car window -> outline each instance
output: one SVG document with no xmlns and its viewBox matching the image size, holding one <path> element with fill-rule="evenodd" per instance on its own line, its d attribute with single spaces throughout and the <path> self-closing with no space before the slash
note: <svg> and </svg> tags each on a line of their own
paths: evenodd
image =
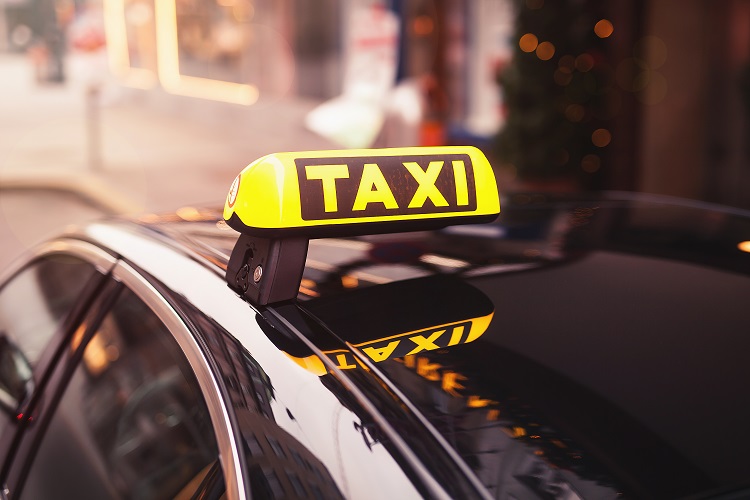
<svg viewBox="0 0 750 500">
<path fill-rule="evenodd" d="M 63 491 L 68 498 L 134 498 L 145 499 L 190 497 L 218 460 L 218 451 L 208 411 L 197 382 L 180 348 L 166 327 L 148 307 L 129 290 L 124 289 L 109 313 L 104 318 L 88 343 L 53 415 L 34 457 L 22 493 L 22 498 L 53 498 Z M 77 332 L 70 349 L 75 349 L 85 335 Z"/>
<path fill-rule="evenodd" d="M 15 276 L 0 289 L 0 404 L 8 414 L 15 415 L 15 410 L 29 393 L 33 370 L 50 339 L 65 319 L 88 282 L 96 272 L 92 264 L 72 256 L 56 254 L 35 261 Z M 0 418 L 0 431 L 8 421 Z"/>
</svg>

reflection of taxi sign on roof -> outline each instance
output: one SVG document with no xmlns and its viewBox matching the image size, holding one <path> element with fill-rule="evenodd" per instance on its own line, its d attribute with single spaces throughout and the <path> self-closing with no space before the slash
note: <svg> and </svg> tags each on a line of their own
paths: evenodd
<svg viewBox="0 0 750 500">
<path fill-rule="evenodd" d="M 389 359 L 398 358 L 450 347 L 471 342 L 480 337 L 487 329 L 493 317 L 493 312 L 486 316 L 468 319 L 457 323 L 437 326 L 423 330 L 416 331 L 381 339 L 377 339 L 361 344 L 352 344 L 350 349 L 340 349 L 322 352 L 339 369 L 347 370 L 357 368 L 361 363 L 351 351 L 359 350 L 372 361 L 378 363 Z M 288 357 L 307 370 L 319 376 L 325 375 L 328 371 L 323 361 L 315 354 L 302 358 L 285 353 Z"/>
<path fill-rule="evenodd" d="M 366 362 L 380 363 L 389 359 L 398 359 L 446 349 L 473 342 L 482 336 L 491 323 L 495 311 L 493 302 L 479 289 L 452 275 L 437 275 L 392 282 L 372 287 L 357 288 L 346 293 L 310 299 L 299 306 L 323 323 L 338 339 L 318 339 L 319 354 L 278 333 L 281 329 L 268 323 L 267 319 L 259 316 L 259 323 L 275 346 L 302 367 L 317 375 L 324 375 L 330 371 L 331 366 L 341 369 L 354 369 Z M 377 304 L 378 314 L 371 314 L 372 304 Z"/>
<path fill-rule="evenodd" d="M 265 236 L 296 234 L 310 237 L 399 231 L 439 227 L 454 224 L 490 221 L 499 213 L 498 193 L 492 168 L 482 152 L 472 147 L 430 147 L 371 150 L 327 151 L 273 154 L 257 160 L 242 171 L 233 185 L 224 210 L 224 217 L 233 228 L 243 233 Z"/>
<path fill-rule="evenodd" d="M 248 165 L 235 179 L 228 194 L 223 215 L 228 224 L 242 234 L 232 254 L 227 271 L 227 283 L 253 302 L 262 305 L 296 297 L 307 250 L 307 238 L 435 229 L 449 225 L 492 221 L 499 213 L 499 197 L 493 170 L 483 153 L 476 148 L 464 146 L 438 147 L 329 151 L 270 154 Z"/>
</svg>

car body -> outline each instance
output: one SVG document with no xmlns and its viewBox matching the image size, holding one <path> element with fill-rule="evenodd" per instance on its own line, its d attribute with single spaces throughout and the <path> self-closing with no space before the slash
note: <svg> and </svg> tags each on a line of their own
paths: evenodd
<svg viewBox="0 0 750 500">
<path fill-rule="evenodd" d="M 519 194 L 506 197 L 497 221 L 428 231 L 311 240 L 297 299 L 263 306 L 252 305 L 228 286 L 224 276 L 238 233 L 225 224 L 218 210 L 188 207 L 171 214 L 95 222 L 43 245 L 8 273 L 0 291 L 0 367 L 2 480 L 6 497 L 263 498 L 703 498 L 750 494 L 749 332 L 750 256 L 739 244 L 750 239 L 750 213 L 715 206 L 649 196 L 606 193 L 584 197 Z"/>
</svg>

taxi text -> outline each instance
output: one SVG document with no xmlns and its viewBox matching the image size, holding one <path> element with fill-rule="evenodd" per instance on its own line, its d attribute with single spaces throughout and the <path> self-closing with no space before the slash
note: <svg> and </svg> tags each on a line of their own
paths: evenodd
<svg viewBox="0 0 750 500">
<path fill-rule="evenodd" d="M 476 210 L 476 197 L 472 165 L 469 156 L 464 154 L 446 155 L 424 155 L 411 157 L 337 158 L 296 159 L 302 202 L 302 219 L 309 220 L 367 217 L 428 213 L 461 212 Z"/>
</svg>

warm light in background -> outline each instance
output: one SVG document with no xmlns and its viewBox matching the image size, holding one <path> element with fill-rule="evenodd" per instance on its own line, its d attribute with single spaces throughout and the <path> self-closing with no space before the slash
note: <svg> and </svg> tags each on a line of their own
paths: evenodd
<svg viewBox="0 0 750 500">
<path fill-rule="evenodd" d="M 420 257 L 420 261 L 430 264 L 454 268 L 464 268 L 470 266 L 469 262 L 465 261 L 432 254 L 427 254 Z"/>
<path fill-rule="evenodd" d="M 591 70 L 594 65 L 594 61 L 593 57 L 589 54 L 580 54 L 575 60 L 575 65 L 576 69 L 582 72 L 587 72 Z"/>
<path fill-rule="evenodd" d="M 601 128 L 596 130 L 592 133 L 592 142 L 595 146 L 600 147 L 605 147 L 610 143 L 611 139 L 611 133 L 605 129 Z"/>
<path fill-rule="evenodd" d="M 299 291 L 303 294 L 310 297 L 317 297 L 321 294 L 314 290 L 317 286 L 317 283 L 315 281 L 308 279 L 302 279 L 300 284 Z"/>
<path fill-rule="evenodd" d="M 155 2 L 156 9 L 157 55 L 159 79 L 165 90 L 173 94 L 207 99 L 245 105 L 254 104 L 258 98 L 258 91 L 255 86 L 205 78 L 188 76 L 180 74 L 177 26 L 176 5 L 175 1 L 164 0 Z"/>
<path fill-rule="evenodd" d="M 196 221 L 201 219 L 201 215 L 197 208 L 187 206 L 189 207 L 184 207 L 180 208 L 176 211 L 176 215 L 182 219 L 186 221 Z"/>
<path fill-rule="evenodd" d="M 585 155 L 581 162 L 581 168 L 588 173 L 594 173 L 599 170 L 601 165 L 601 161 L 599 157 L 595 155 Z"/>
<path fill-rule="evenodd" d="M 522 36 L 519 41 L 519 46 L 521 50 L 528 53 L 533 52 L 537 48 L 538 44 L 538 40 L 536 36 L 530 33 L 527 33 Z"/>
<path fill-rule="evenodd" d="M 537 46 L 536 51 L 537 56 L 540 59 L 545 61 L 550 59 L 554 56 L 555 50 L 554 45 L 550 42 L 542 42 Z"/>
<path fill-rule="evenodd" d="M 174 0 L 162 0 L 154 2 L 155 12 L 158 79 L 166 91 L 174 94 L 246 105 L 254 104 L 258 98 L 258 91 L 255 86 L 211 79 L 188 76 L 180 74 L 177 29 L 176 4 Z M 127 86 L 145 89 L 152 88 L 157 82 L 157 76 L 148 69 L 132 67 L 129 54 L 124 0 L 104 0 L 104 18 L 110 70 Z"/>
<path fill-rule="evenodd" d="M 595 34 L 601 38 L 607 38 L 613 33 L 614 29 L 612 23 L 606 19 L 602 19 L 595 24 L 594 30 Z"/>
<path fill-rule="evenodd" d="M 359 280 L 356 276 L 350 275 L 344 275 L 342 276 L 341 277 L 341 283 L 344 288 L 355 288 L 359 286 Z"/>
<path fill-rule="evenodd" d="M 90 340 L 84 351 L 83 360 L 89 373 L 93 375 L 99 375 L 113 362 L 119 359 L 120 355 L 118 347 L 112 343 L 107 341 L 100 332 Z"/>
<path fill-rule="evenodd" d="M 750 253 L 750 240 L 746 241 L 744 241 L 738 244 L 738 249 L 744 252 Z"/>
<path fill-rule="evenodd" d="M 103 5 L 105 32 L 108 59 L 110 70 L 126 86 L 143 89 L 153 88 L 157 82 L 156 75 L 150 70 L 142 68 L 131 67 L 128 48 L 127 31 L 124 0 L 104 0 Z"/>
<path fill-rule="evenodd" d="M 572 104 L 567 106 L 565 111 L 565 115 L 568 120 L 572 122 L 579 122 L 584 119 L 585 114 L 585 110 L 582 105 L 576 104 Z"/>
<path fill-rule="evenodd" d="M 434 24 L 433 20 L 430 16 L 422 15 L 415 18 L 413 22 L 412 27 L 414 33 L 419 36 L 426 36 L 431 34 L 434 30 Z"/>
</svg>

